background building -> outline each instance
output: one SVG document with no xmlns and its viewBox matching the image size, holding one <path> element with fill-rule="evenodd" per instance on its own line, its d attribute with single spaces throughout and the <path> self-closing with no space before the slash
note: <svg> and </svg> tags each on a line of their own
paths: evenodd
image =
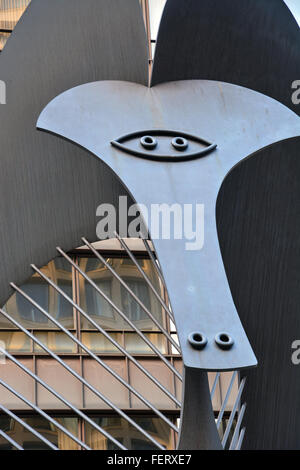
<svg viewBox="0 0 300 470">
<path fill-rule="evenodd" d="M 5 310 L 51 350 L 60 356 L 70 366 L 124 410 L 166 448 L 174 449 L 176 445 L 176 433 L 90 357 L 36 308 L 20 294 L 16 292 L 6 304 Z M 110 411 L 106 405 L 23 333 L 1 317 L 0 324 L 0 340 L 14 357 L 62 395 L 66 397 L 79 409 L 86 413 L 127 447 L 133 449 L 156 448 L 124 420 Z M 147 398 L 176 425 L 180 415 L 180 407 L 175 404 L 145 376 L 100 333 L 85 319 L 52 287 L 35 273 L 21 288 L 28 295 L 93 352 L 103 359 L 107 364 Z M 95 290 L 72 265 L 62 257 L 58 257 L 41 270 L 45 274 L 90 315 L 93 320 L 102 327 L 152 374 L 180 401 L 181 397 L 181 383 L 139 336 Z M 86 249 L 81 248 L 68 255 L 124 313 L 178 371 L 182 370 L 180 354 L 119 282 L 101 262 Z M 21 392 L 25 397 L 55 418 L 94 449 L 112 449 L 117 448 L 82 419 L 70 412 L 65 405 L 9 360 L 1 366 L 1 378 L 8 384 Z M 117 239 L 109 242 L 99 242 L 95 245 L 99 252 L 151 312 L 158 322 L 176 340 L 175 327 L 132 261 L 120 247 Z M 30 410 L 27 405 L 0 386 L 1 403 L 11 410 L 61 448 L 66 450 L 79 447 L 48 421 Z M 44 443 L 9 416 L 0 416 L 1 429 L 27 449 L 48 448 Z M 141 240 L 127 241 L 140 266 L 162 298 L 167 302 L 165 289 Z M 232 378 L 232 373 L 223 373 L 221 379 L 216 382 L 216 374 L 211 373 L 210 383 L 215 389 L 213 402 L 217 418 Z M 237 382 L 236 377 L 224 411 L 220 429 L 221 434 L 236 398 Z M 0 448 L 7 449 L 13 447 L 0 437 Z"/>
</svg>

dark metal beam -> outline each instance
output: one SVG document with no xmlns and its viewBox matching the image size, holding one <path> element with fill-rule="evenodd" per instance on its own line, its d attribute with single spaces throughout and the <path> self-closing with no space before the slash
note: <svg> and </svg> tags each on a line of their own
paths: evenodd
<svg viewBox="0 0 300 470">
<path fill-rule="evenodd" d="M 185 384 L 181 414 L 181 424 L 178 447 L 178 450 L 222 450 L 222 446 L 215 423 L 211 400 L 209 390 L 207 373 L 197 369 L 189 368 L 185 368 L 184 373 L 184 382 Z"/>
<path fill-rule="evenodd" d="M 42 109 L 51 99 L 65 90 L 83 83 L 99 80 L 128 80 L 148 85 L 147 45 L 144 24 L 138 0 L 63 0 L 33 0 L 17 25 L 0 56 L 0 79 L 6 83 L 7 93 L 7 105 L 0 105 L 0 140 L 1 144 L 0 209 L 1 230 L 0 237 L 1 262 L 0 279 L 0 305 L 10 296 L 9 282 L 21 283 L 31 275 L 30 264 L 43 265 L 56 256 L 56 246 L 61 245 L 66 251 L 81 245 L 81 236 L 85 235 L 92 240 L 96 239 L 96 208 L 102 202 L 112 202 L 118 208 L 118 195 L 127 193 L 118 180 L 104 164 L 94 158 L 87 156 L 87 152 L 46 134 L 37 132 L 35 126 L 37 117 Z"/>
<path fill-rule="evenodd" d="M 163 15 L 158 36 L 153 68 L 152 85 L 167 81 L 191 79 L 205 79 L 222 81 L 239 85 L 261 92 L 276 99 L 300 114 L 299 106 L 292 102 L 292 83 L 299 78 L 300 68 L 300 29 L 290 10 L 282 0 L 168 0 Z"/>
<path fill-rule="evenodd" d="M 243 424 L 246 428 L 243 449 L 299 449 L 300 421 L 299 407 L 300 385 L 299 365 L 292 363 L 292 342 L 300 339 L 300 182 L 300 138 L 295 138 L 271 146 L 259 152 L 232 171 L 225 180 L 222 186 L 217 203 L 217 218 L 219 238 L 226 271 L 229 283 L 241 320 L 258 359 L 258 367 L 254 370 L 244 372 L 247 382 L 243 394 L 243 402 L 248 403 Z"/>
</svg>

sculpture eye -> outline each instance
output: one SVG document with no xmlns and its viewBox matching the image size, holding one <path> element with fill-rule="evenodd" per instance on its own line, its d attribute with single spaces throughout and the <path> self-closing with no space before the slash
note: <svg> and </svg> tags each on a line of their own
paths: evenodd
<svg viewBox="0 0 300 470">
<path fill-rule="evenodd" d="M 163 130 L 155 129 L 135 132 L 122 136 L 115 140 L 111 141 L 111 145 L 125 153 L 138 157 L 154 160 L 173 162 L 199 158 L 214 150 L 217 146 L 197 136 L 185 132 L 181 132 L 170 130 Z"/>
</svg>

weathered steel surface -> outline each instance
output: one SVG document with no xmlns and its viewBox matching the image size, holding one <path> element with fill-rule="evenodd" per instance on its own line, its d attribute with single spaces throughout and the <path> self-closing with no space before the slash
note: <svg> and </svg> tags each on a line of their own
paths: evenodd
<svg viewBox="0 0 300 470">
<path fill-rule="evenodd" d="M 10 280 L 20 284 L 31 275 L 30 262 L 41 266 L 56 256 L 56 245 L 61 244 L 66 250 L 79 246 L 83 235 L 95 240 L 96 208 L 101 202 L 112 202 L 118 207 L 118 194 L 126 194 L 119 181 L 100 161 L 89 157 L 86 152 L 52 136 L 37 132 L 35 126 L 37 117 L 45 105 L 59 93 L 71 87 L 87 82 L 104 79 L 128 80 L 147 84 L 147 55 L 144 25 L 138 0 L 33 0 L 12 34 L 0 56 L 0 79 L 7 83 L 7 105 L 0 105 L 0 152 L 1 164 L 0 187 L 0 213 L 1 227 L 0 236 L 1 258 L 0 283 L 0 304 L 4 302 L 11 292 L 8 288 Z"/>
<path fill-rule="evenodd" d="M 225 177 L 232 168 L 249 155 L 274 142 L 300 134 L 300 120 L 296 115 L 279 103 L 258 93 L 236 86 L 217 82 L 201 81 L 183 81 L 165 84 L 148 89 L 140 85 L 117 82 L 101 82 L 83 85 L 65 92 L 50 103 L 39 117 L 38 127 L 60 135 L 82 146 L 101 158 L 119 176 L 136 200 L 151 210 L 151 204 L 196 203 L 205 205 L 205 239 L 203 248 L 196 251 L 187 251 L 185 239 L 154 240 L 155 245 L 171 300 L 181 345 L 184 363 L 188 367 L 196 367 L 209 370 L 232 370 L 256 365 L 256 361 L 236 312 L 227 281 L 219 248 L 215 217 L 215 208 L 218 192 Z M 185 162 L 158 162 L 133 156 L 113 147 L 111 141 L 124 134 L 157 127 L 168 129 L 180 129 L 219 145 L 216 149 L 205 157 Z M 192 348 L 188 340 L 189 333 L 197 331 L 202 332 L 209 341 L 201 351 Z M 227 332 L 234 340 L 233 348 L 225 351 L 216 345 L 214 336 L 223 331 Z"/>
<path fill-rule="evenodd" d="M 299 407 L 300 385 L 300 365 L 292 364 L 292 343 L 300 338 L 300 317 L 299 313 L 300 297 L 300 229 L 299 225 L 300 213 L 300 138 L 294 138 L 277 144 L 262 150 L 232 171 L 222 185 L 217 204 L 217 219 L 220 244 L 228 279 L 237 308 L 245 329 L 258 360 L 258 367 L 254 370 L 244 372 L 247 377 L 243 398 L 247 405 L 243 426 L 247 426 L 243 449 L 300 449 L 300 421 Z"/>
<path fill-rule="evenodd" d="M 228 82 L 259 91 L 278 100 L 299 114 L 299 107 L 292 102 L 292 83 L 300 77 L 300 29 L 295 19 L 283 0 L 167 0 L 159 31 L 152 78 L 153 85 L 163 82 L 186 79 L 207 79 Z"/>
</svg>

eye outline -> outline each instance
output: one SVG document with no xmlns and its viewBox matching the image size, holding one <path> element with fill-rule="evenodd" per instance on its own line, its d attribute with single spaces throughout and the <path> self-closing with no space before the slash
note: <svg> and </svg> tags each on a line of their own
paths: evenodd
<svg viewBox="0 0 300 470">
<path fill-rule="evenodd" d="M 142 130 L 129 133 L 111 141 L 110 144 L 114 147 L 130 155 L 148 160 L 168 162 L 174 162 L 185 161 L 203 157 L 217 148 L 217 144 L 213 144 L 202 138 L 186 132 L 163 129 L 150 129 L 146 130 Z M 128 141 L 134 138 L 139 138 L 146 137 L 148 136 L 154 138 L 157 136 L 163 136 L 177 138 L 181 137 L 190 141 L 194 141 L 206 146 L 206 147 L 197 152 L 188 153 L 183 151 L 179 152 L 175 155 L 155 154 L 148 150 L 144 151 L 130 148 L 123 144 L 123 142 Z"/>
</svg>

